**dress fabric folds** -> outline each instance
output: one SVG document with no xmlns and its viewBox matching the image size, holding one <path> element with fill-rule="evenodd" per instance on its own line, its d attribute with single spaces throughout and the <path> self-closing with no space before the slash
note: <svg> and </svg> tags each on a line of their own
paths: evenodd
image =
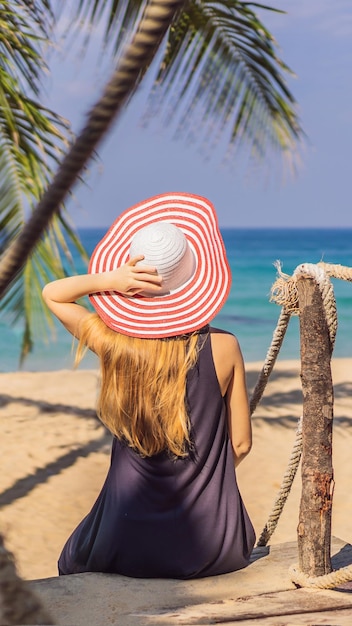
<svg viewBox="0 0 352 626">
<path fill-rule="evenodd" d="M 187 400 L 191 425 L 192 450 L 186 458 L 173 459 L 165 452 L 149 458 L 142 458 L 123 442 L 113 438 L 110 467 L 103 487 L 92 509 L 70 536 L 64 547 L 59 560 L 60 575 L 85 572 L 116 573 L 133 577 L 190 579 L 227 573 L 245 567 L 248 563 L 255 539 L 254 531 L 237 486 L 232 448 L 228 433 L 226 406 L 219 387 L 212 355 L 210 335 L 200 336 L 201 348 L 196 366 L 189 372 L 187 380 Z"/>
</svg>

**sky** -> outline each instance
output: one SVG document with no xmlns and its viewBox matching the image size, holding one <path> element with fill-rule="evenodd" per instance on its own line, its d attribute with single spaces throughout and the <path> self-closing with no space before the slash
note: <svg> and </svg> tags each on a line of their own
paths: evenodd
<svg viewBox="0 0 352 626">
<path fill-rule="evenodd" d="M 264 164 L 253 164 L 244 168 L 241 149 L 234 160 L 223 165 L 223 153 L 216 149 L 208 161 L 202 154 L 201 144 L 188 145 L 183 141 L 173 139 L 171 134 L 158 123 L 144 129 L 142 122 L 145 98 L 143 86 L 99 146 L 97 160 L 90 162 L 84 184 L 75 185 L 73 199 L 66 203 L 73 223 L 78 227 L 109 226 L 122 210 L 152 195 L 172 191 L 190 192 L 208 197 L 216 207 L 221 227 L 249 228 L 278 227 L 306 227 L 343 228 L 352 227 L 351 191 L 352 165 L 352 0 L 276 0 L 275 7 L 286 11 L 285 16 L 266 12 L 261 17 L 278 42 L 280 56 L 296 75 L 286 81 L 298 104 L 299 117 L 306 135 L 297 174 L 284 176 L 277 157 L 270 153 Z M 83 59 L 79 45 L 65 46 L 59 44 L 49 58 L 50 75 L 45 85 L 48 106 L 71 122 L 73 131 L 77 133 L 85 124 L 87 111 L 98 99 L 107 74 L 101 65 L 99 27 L 92 37 L 87 53 Z"/>
</svg>

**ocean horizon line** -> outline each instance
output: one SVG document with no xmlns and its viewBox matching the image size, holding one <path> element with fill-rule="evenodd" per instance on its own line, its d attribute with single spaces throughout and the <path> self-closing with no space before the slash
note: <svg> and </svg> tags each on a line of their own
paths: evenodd
<svg viewBox="0 0 352 626">
<path fill-rule="evenodd" d="M 280 231 L 284 232 L 289 231 L 311 231 L 324 232 L 328 231 L 337 232 L 352 232 L 352 225 L 348 226 L 308 226 L 272 226 L 268 225 L 262 226 L 238 226 L 222 225 L 220 224 L 220 230 L 242 231 Z M 75 229 L 78 231 L 107 231 L 111 226 L 111 224 L 103 226 L 83 226 L 75 225 Z"/>
</svg>

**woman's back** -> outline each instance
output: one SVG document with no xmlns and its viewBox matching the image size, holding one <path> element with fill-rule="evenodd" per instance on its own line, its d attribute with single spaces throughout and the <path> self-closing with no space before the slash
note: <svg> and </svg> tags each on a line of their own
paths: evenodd
<svg viewBox="0 0 352 626">
<path fill-rule="evenodd" d="M 188 374 L 186 397 L 190 420 L 191 445 L 188 457 L 175 459 L 166 452 L 144 459 L 121 441 L 114 439 L 110 470 L 101 493 L 92 510 L 69 539 L 61 555 L 59 565 L 61 574 L 90 571 L 114 572 L 131 576 L 189 578 L 220 574 L 244 567 L 247 563 L 254 543 L 254 532 L 241 499 L 236 482 L 233 453 L 228 432 L 227 409 L 213 359 L 212 342 L 216 344 L 215 353 L 222 340 L 232 341 L 231 336 L 226 334 L 219 342 L 208 334 L 199 334 L 200 351 L 197 363 Z M 225 373 L 218 367 L 221 379 Z"/>
</svg>

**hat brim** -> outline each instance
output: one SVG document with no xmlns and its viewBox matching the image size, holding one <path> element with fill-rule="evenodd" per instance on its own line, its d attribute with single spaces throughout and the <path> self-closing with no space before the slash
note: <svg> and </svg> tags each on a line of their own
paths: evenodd
<svg viewBox="0 0 352 626">
<path fill-rule="evenodd" d="M 217 314 L 226 300 L 231 286 L 231 275 L 214 207 L 206 198 L 184 193 L 171 193 L 155 196 L 128 209 L 119 216 L 96 247 L 90 259 L 89 273 L 99 273 L 115 269 L 128 261 L 131 241 L 135 233 L 145 226 L 158 221 L 165 221 L 173 224 L 182 230 L 188 241 L 196 260 L 196 269 L 190 280 L 178 289 L 163 296 L 155 297 L 136 296 L 126 297 L 116 292 L 108 292 L 96 293 L 89 296 L 93 306 L 108 327 L 123 334 L 143 338 L 164 338 L 190 333 L 198 330 L 210 322 Z"/>
</svg>

